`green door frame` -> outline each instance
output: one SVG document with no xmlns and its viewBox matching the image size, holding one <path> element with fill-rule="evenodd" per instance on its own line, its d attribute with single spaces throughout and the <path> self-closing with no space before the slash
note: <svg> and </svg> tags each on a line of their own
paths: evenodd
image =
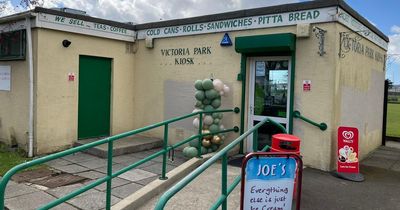
<svg viewBox="0 0 400 210">
<path fill-rule="evenodd" d="M 78 108 L 78 139 L 82 139 L 102 137 L 110 135 L 111 115 L 111 90 L 112 68 L 112 58 L 97 57 L 93 56 L 79 55 L 79 63 Z"/>
<path fill-rule="evenodd" d="M 288 115 L 289 121 L 289 128 L 288 133 L 293 134 L 293 123 L 294 89 L 295 69 L 295 65 L 296 57 L 295 59 L 296 49 L 296 35 L 289 33 L 280 34 L 260 35 L 253 36 L 235 37 L 235 48 L 236 52 L 241 53 L 241 59 L 240 72 L 237 77 L 237 80 L 242 82 L 241 110 L 247 110 L 245 109 L 246 95 L 246 83 L 247 77 L 246 73 L 247 69 L 247 61 L 248 57 L 259 55 L 271 55 L 275 53 L 281 54 L 282 53 L 287 54 L 291 56 L 291 71 L 290 86 L 289 117 Z M 240 118 L 240 134 L 244 134 L 245 120 L 245 113 L 246 112 L 242 111 Z M 242 155 L 244 153 L 244 149 L 243 142 L 241 142 L 239 151 Z"/>
</svg>

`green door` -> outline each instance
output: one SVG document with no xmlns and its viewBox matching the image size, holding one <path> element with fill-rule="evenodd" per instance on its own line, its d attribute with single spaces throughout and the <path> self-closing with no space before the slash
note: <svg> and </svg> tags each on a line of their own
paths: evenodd
<svg viewBox="0 0 400 210">
<path fill-rule="evenodd" d="M 112 60 L 108 58 L 85 56 L 81 55 L 79 58 L 79 87 L 78 110 L 78 139 L 92 138 L 110 135 L 110 104 L 111 82 L 111 64 Z"/>
</svg>

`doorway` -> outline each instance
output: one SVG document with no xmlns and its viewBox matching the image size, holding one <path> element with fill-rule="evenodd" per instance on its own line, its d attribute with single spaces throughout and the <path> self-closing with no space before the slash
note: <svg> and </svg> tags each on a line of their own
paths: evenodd
<svg viewBox="0 0 400 210">
<path fill-rule="evenodd" d="M 111 69 L 112 59 L 99 57 L 87 56 L 79 55 L 79 85 L 78 108 L 78 139 L 83 139 L 101 137 L 110 135 L 110 109 L 111 87 Z"/>
<path fill-rule="evenodd" d="M 248 125 L 249 129 L 267 117 L 283 125 L 287 130 L 289 125 L 290 90 L 291 66 L 291 57 L 252 57 L 249 59 L 250 63 L 249 86 L 249 96 Z M 280 132 L 280 130 L 274 126 L 267 123 L 259 128 L 258 133 L 258 149 L 260 150 L 267 145 L 271 145 L 272 135 Z M 250 134 L 247 144 L 247 151 L 253 151 L 253 136 Z"/>
</svg>

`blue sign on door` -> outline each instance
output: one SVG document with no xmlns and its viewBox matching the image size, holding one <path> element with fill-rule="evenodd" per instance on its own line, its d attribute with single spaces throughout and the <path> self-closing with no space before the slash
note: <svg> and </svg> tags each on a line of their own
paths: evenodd
<svg viewBox="0 0 400 210">
<path fill-rule="evenodd" d="M 220 45 L 223 46 L 232 46 L 232 42 L 228 34 L 229 33 L 225 33 L 221 41 Z"/>
<path fill-rule="evenodd" d="M 293 192 L 297 166 L 295 158 L 279 157 L 254 157 L 248 160 L 245 170 L 244 200 L 243 201 L 244 209 L 276 209 L 291 210 L 292 208 Z"/>
</svg>

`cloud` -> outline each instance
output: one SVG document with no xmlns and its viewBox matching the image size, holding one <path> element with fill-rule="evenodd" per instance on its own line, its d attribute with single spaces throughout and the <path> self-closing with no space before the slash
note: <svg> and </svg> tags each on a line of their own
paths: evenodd
<svg viewBox="0 0 400 210">
<path fill-rule="evenodd" d="M 397 59 L 400 58 L 400 27 L 396 25 L 395 25 L 391 27 L 391 32 L 394 34 L 389 35 L 389 40 L 388 54 L 395 54 L 397 55 L 393 56 L 397 58 L 393 61 L 400 65 L 400 59 Z"/>
<path fill-rule="evenodd" d="M 82 10 L 86 11 L 91 16 L 123 22 L 129 22 L 142 23 L 173 19 L 190 17 L 224 12 L 237 10 L 251 8 L 298 2 L 299 0 L 225 0 L 87 0 L 83 1 L 71 0 L 49 0 L 44 3 L 44 7 L 65 7 Z"/>
</svg>

